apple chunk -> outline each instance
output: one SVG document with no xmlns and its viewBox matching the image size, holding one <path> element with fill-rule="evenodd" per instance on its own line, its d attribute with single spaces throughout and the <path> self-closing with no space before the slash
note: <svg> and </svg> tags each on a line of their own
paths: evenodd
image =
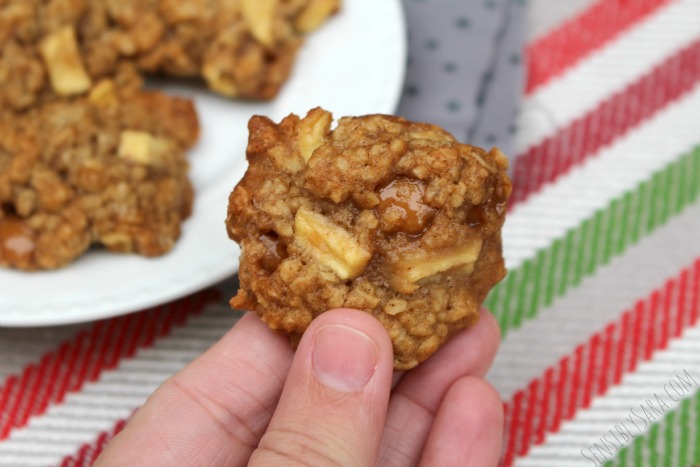
<svg viewBox="0 0 700 467">
<path fill-rule="evenodd" d="M 478 239 L 466 245 L 462 245 L 435 252 L 415 251 L 407 252 L 398 261 L 391 263 L 391 272 L 390 285 L 397 291 L 403 293 L 412 293 L 419 288 L 418 281 L 425 278 L 456 267 L 463 266 L 463 271 L 468 274 L 472 272 L 482 246 L 482 240 Z"/>
<path fill-rule="evenodd" d="M 294 224 L 294 234 L 299 245 L 312 257 L 317 261 L 333 270 L 337 276 L 344 280 L 355 278 L 361 274 L 371 258 L 371 252 L 361 245 L 353 235 L 343 228 L 335 224 L 323 215 L 305 208 L 300 208 L 295 215 Z"/>
</svg>

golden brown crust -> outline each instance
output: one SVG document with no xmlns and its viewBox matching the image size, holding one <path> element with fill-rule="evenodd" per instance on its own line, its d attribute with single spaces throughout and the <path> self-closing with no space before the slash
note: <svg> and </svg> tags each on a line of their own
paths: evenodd
<svg viewBox="0 0 700 467">
<path fill-rule="evenodd" d="M 387 328 L 394 345 L 396 369 L 409 369 L 432 355 L 453 333 L 478 321 L 478 309 L 491 287 L 505 276 L 500 234 L 511 185 L 506 173 L 507 159 L 496 149 L 489 151 L 456 142 L 452 136 L 438 127 L 383 115 L 341 118 L 335 130 L 330 131 L 330 114 L 317 107 L 303 119 L 291 114 L 278 125 L 264 117 L 253 117 L 249 123 L 248 171 L 230 195 L 227 222 L 229 236 L 241 245 L 240 290 L 230 303 L 233 307 L 255 310 L 270 327 L 288 334 L 296 343 L 312 319 L 328 309 L 343 307 L 358 308 L 374 315 Z"/>
</svg>

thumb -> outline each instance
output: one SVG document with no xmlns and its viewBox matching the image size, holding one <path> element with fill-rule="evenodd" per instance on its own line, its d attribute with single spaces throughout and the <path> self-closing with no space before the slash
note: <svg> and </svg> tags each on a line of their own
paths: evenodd
<svg viewBox="0 0 700 467">
<path fill-rule="evenodd" d="M 340 309 L 324 313 L 314 320 L 302 338 L 275 413 L 249 464 L 253 466 L 298 464 L 324 466 L 332 465 L 355 466 L 374 465 L 383 431 L 390 391 L 393 363 L 392 347 L 387 332 L 379 322 L 369 314 L 356 310 Z"/>
</svg>

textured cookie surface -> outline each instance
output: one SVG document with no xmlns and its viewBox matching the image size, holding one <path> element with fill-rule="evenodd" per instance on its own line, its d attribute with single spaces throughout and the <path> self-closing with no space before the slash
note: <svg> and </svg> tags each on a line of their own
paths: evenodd
<svg viewBox="0 0 700 467">
<path fill-rule="evenodd" d="M 339 8 L 339 0 L 0 0 L 0 266 L 29 270 L 57 268 L 69 264 L 92 245 L 100 245 L 110 250 L 153 256 L 170 251 L 180 234 L 180 222 L 190 214 L 193 194 L 187 174 L 186 152 L 196 141 L 199 130 L 194 105 L 188 100 L 143 90 L 143 74 L 203 78 L 211 89 L 223 95 L 259 99 L 273 98 L 287 78 L 304 35 L 319 26 Z"/>
<path fill-rule="evenodd" d="M 99 244 L 112 251 L 133 252 L 148 256 L 158 255 L 170 250 L 180 233 L 180 222 L 190 214 L 193 192 L 187 176 L 188 166 L 184 152 L 197 140 L 198 130 L 197 118 L 191 102 L 159 93 L 116 89 L 111 81 L 104 81 L 87 97 L 41 104 L 19 115 L 0 114 L 0 266 L 29 270 L 58 268 L 72 262 L 93 244 Z"/>
<path fill-rule="evenodd" d="M 120 67 L 127 65 L 144 73 L 155 73 L 183 77 L 202 77 L 212 90 L 224 95 L 267 100 L 275 96 L 290 74 L 297 52 L 306 34 L 318 27 L 339 8 L 339 0 L 0 0 L 0 90 L 0 108 L 25 109 L 48 95 L 70 96 L 85 93 L 96 80 L 114 77 Z"/>
<path fill-rule="evenodd" d="M 317 107 L 302 119 L 292 114 L 278 124 L 258 115 L 249 121 L 248 171 L 230 195 L 227 222 L 229 236 L 241 245 L 240 290 L 231 301 L 232 307 L 255 310 L 271 328 L 288 334 L 295 344 L 314 317 L 334 307 L 352 307 L 371 313 L 386 327 L 394 345 L 395 369 L 409 369 L 428 358 L 455 332 L 478 321 L 479 307 L 490 289 L 505 276 L 500 235 L 511 185 L 506 173 L 507 158 L 495 148 L 489 152 L 457 142 L 450 134 L 433 125 L 414 123 L 396 117 L 381 115 L 341 118 L 333 131 L 331 114 Z"/>
</svg>

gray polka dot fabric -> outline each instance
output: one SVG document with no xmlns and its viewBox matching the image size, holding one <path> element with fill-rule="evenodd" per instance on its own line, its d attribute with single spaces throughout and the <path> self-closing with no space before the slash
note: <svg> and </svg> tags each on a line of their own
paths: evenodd
<svg viewBox="0 0 700 467">
<path fill-rule="evenodd" d="M 512 143 L 519 100 L 524 84 L 523 48 L 526 12 L 524 0 L 404 0 L 409 35 L 408 39 L 409 49 L 406 77 L 403 94 L 397 113 L 409 119 L 434 123 L 450 131 L 459 141 L 487 148 L 497 146 L 512 157 Z"/>
</svg>

